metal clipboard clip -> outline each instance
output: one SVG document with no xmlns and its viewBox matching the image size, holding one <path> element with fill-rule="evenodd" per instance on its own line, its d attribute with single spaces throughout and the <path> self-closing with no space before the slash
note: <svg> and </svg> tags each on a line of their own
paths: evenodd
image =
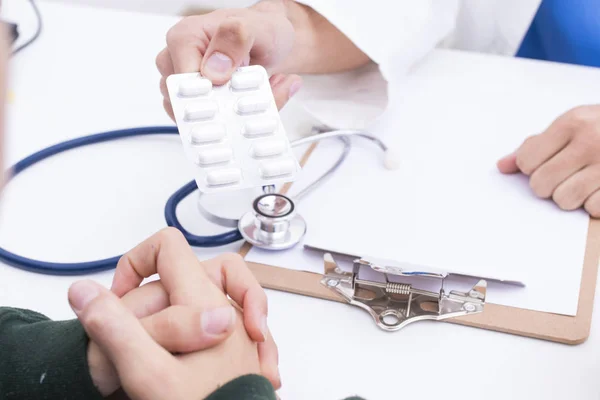
<svg viewBox="0 0 600 400">
<path fill-rule="evenodd" d="M 439 320 L 479 313 L 483 311 L 485 303 L 487 286 L 486 280 L 482 279 L 468 292 L 451 291 L 446 294 L 443 287 L 443 281 L 449 274 L 432 270 L 416 269 L 407 268 L 408 264 L 401 266 L 358 258 L 353 261 L 353 272 L 342 271 L 330 253 L 324 253 L 324 276 L 320 283 L 340 295 L 350 304 L 361 308 L 369 312 L 379 327 L 387 331 L 397 331 L 411 323 L 424 320 Z M 417 289 L 410 284 L 390 282 L 389 275 L 402 276 L 416 278 L 432 278 L 441 280 L 442 286 L 439 292 L 435 292 Z M 384 274 L 385 282 L 381 282 L 359 279 L 359 272 L 364 266 Z"/>
</svg>

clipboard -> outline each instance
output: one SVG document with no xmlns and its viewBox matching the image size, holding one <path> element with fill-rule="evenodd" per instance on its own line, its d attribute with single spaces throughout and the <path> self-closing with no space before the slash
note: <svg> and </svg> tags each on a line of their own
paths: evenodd
<svg viewBox="0 0 600 400">
<path fill-rule="evenodd" d="M 482 312 L 468 315 L 449 318 L 442 321 L 446 322 L 521 336 L 571 345 L 582 344 L 589 338 L 600 257 L 600 219 L 590 219 L 583 265 L 577 312 L 575 316 L 568 316 L 488 303 L 484 307 Z M 348 304 L 347 300 L 323 284 L 324 274 L 288 269 L 283 266 L 274 266 L 248 262 L 249 267 L 264 288 Z M 303 167 L 317 144 L 313 144 L 305 153 L 299 162 Z M 246 242 L 239 251 L 244 258 L 253 246 Z M 286 193 L 292 185 L 287 185 L 282 188 L 282 193 Z"/>
</svg>

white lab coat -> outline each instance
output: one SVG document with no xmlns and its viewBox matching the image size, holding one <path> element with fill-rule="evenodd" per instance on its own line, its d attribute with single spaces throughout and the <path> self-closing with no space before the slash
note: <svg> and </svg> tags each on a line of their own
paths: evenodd
<svg viewBox="0 0 600 400">
<path fill-rule="evenodd" d="M 380 66 L 385 77 L 391 76 L 388 69 L 392 64 L 396 70 L 393 75 L 398 73 L 397 68 L 408 68 L 434 48 L 441 47 L 514 56 L 542 0 L 330 0 L 298 0 L 299 2 L 310 6 L 326 18 L 346 35 L 363 51 Z"/>
<path fill-rule="evenodd" d="M 327 19 L 351 40 L 376 63 L 376 68 L 365 68 L 363 73 L 351 72 L 341 79 L 337 76 L 328 82 L 328 77 L 309 77 L 303 90 L 298 97 L 307 111 L 317 120 L 329 127 L 362 129 L 384 111 L 388 102 L 387 83 L 402 76 L 413 66 L 435 48 L 447 48 L 512 56 L 516 53 L 542 0 L 305 0 L 295 0 L 313 8 Z"/>
</svg>

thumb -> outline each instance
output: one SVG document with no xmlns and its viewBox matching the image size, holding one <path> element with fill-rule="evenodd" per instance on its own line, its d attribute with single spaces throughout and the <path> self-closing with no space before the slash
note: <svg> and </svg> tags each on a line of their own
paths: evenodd
<svg viewBox="0 0 600 400">
<path fill-rule="evenodd" d="M 167 387 L 159 382 L 176 380 L 176 375 L 170 376 L 177 367 L 175 358 L 155 342 L 146 332 L 139 321 L 112 292 L 92 281 L 78 281 L 70 287 L 68 295 L 70 305 L 82 324 L 87 334 L 95 343 L 99 345 L 103 352 L 112 362 L 116 369 L 124 389 L 132 399 L 157 399 L 172 398 L 173 387 Z"/>
<path fill-rule="evenodd" d="M 255 39 L 243 20 L 232 17 L 222 22 L 214 36 L 212 37 L 205 54 L 201 68 L 202 75 L 209 79 L 216 85 L 221 85 L 226 83 L 230 78 L 235 69 L 244 64 L 248 64 L 250 52 Z"/>
<path fill-rule="evenodd" d="M 515 151 L 501 159 L 497 162 L 497 166 L 500 172 L 504 174 L 511 174 L 518 173 L 519 169 L 517 165 L 517 156 Z"/>
</svg>

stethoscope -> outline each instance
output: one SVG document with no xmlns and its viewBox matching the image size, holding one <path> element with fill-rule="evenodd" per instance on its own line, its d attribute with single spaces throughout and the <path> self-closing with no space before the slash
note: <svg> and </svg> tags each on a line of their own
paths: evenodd
<svg viewBox="0 0 600 400">
<path fill-rule="evenodd" d="M 391 156 L 387 146 L 378 138 L 362 130 L 330 130 L 323 128 L 315 128 L 313 135 L 291 142 L 293 147 L 314 143 L 322 140 L 335 138 L 343 142 L 343 149 L 335 163 L 326 172 L 295 195 L 287 195 L 275 192 L 275 186 L 266 186 L 261 189 L 263 193 L 254 199 L 251 209 L 238 219 L 221 217 L 211 212 L 199 202 L 201 214 L 212 222 L 222 226 L 235 228 L 230 231 L 212 236 L 198 236 L 191 233 L 182 226 L 176 215 L 177 206 L 186 197 L 197 190 L 196 181 L 191 181 L 175 192 L 167 201 L 164 212 L 167 225 L 181 231 L 189 244 L 195 247 L 221 247 L 244 239 L 257 248 L 269 250 L 284 250 L 295 246 L 301 241 L 307 230 L 306 222 L 297 211 L 296 202 L 320 185 L 340 167 L 347 157 L 351 148 L 350 137 L 357 136 L 374 142 L 385 154 L 384 164 L 387 169 L 394 169 L 396 160 Z M 91 135 L 65 141 L 41 150 L 19 161 L 10 168 L 8 176 L 9 180 L 30 167 L 48 158 L 66 151 L 90 145 L 124 138 L 147 135 L 178 134 L 177 126 L 156 126 L 116 130 Z M 121 256 L 86 262 L 68 263 L 59 263 L 36 260 L 21 256 L 0 247 L 0 261 L 15 267 L 34 272 L 55 275 L 79 275 L 99 272 L 115 268 Z"/>
</svg>

